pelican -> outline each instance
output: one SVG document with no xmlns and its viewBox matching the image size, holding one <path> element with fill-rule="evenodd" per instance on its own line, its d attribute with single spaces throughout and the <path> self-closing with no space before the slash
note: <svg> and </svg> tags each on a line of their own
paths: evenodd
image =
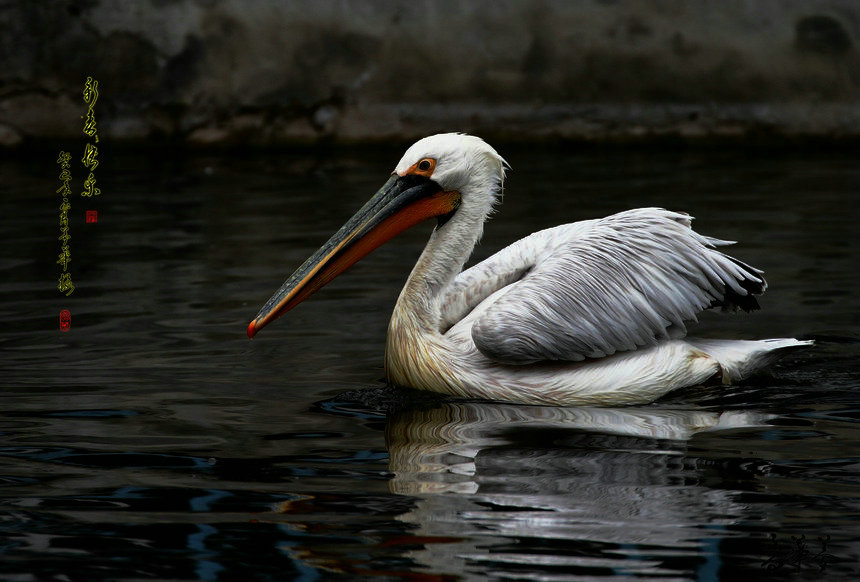
<svg viewBox="0 0 860 582">
<path fill-rule="evenodd" d="M 408 149 L 383 187 L 338 231 L 287 279 L 247 327 L 248 338 L 294 307 L 366 255 L 401 232 L 429 218 L 437 218 L 436 225 L 395 306 L 388 329 L 385 353 L 385 371 L 390 383 L 462 397 L 517 403 L 566 406 L 612 406 L 648 403 L 673 390 L 716 380 L 726 384 L 742 379 L 791 350 L 813 342 L 787 338 L 750 341 L 686 338 L 686 324 L 706 308 L 757 310 L 756 296 L 767 288 L 761 271 L 715 249 L 733 243 L 701 235 L 691 229 L 692 216 L 659 208 L 632 209 L 600 219 L 581 221 L 535 232 L 463 272 L 462 268 L 482 234 L 485 221 L 501 197 L 507 164 L 493 148 L 478 137 L 449 132 L 421 139 Z"/>
</svg>

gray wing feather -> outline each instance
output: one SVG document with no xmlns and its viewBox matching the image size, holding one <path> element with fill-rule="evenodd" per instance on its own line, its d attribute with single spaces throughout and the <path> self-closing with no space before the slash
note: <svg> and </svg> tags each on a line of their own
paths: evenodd
<svg viewBox="0 0 860 582">
<path fill-rule="evenodd" d="M 483 261 L 458 274 L 455 280 L 446 290 L 441 306 L 441 331 L 444 332 L 466 316 L 479 304 L 496 291 L 521 279 L 534 264 L 534 254 L 527 244 L 529 237 L 516 242 Z"/>
<path fill-rule="evenodd" d="M 513 287 L 485 310 L 472 327 L 472 337 L 477 348 L 488 357 L 503 363 L 524 364 L 547 360 L 579 360 L 606 356 L 618 351 L 631 350 L 686 333 L 685 322 L 696 321 L 696 314 L 712 306 L 758 308 L 752 295 L 761 293 L 767 287 L 760 271 L 722 253 L 715 248 L 733 243 L 696 234 L 690 227 L 691 216 L 653 207 L 628 211 L 597 220 L 579 222 L 534 233 L 461 275 L 457 280 L 467 289 L 481 287 L 474 282 L 487 271 L 496 273 L 494 287 L 507 280 L 498 274 L 506 260 L 515 267 L 505 271 Z M 475 306 L 462 303 L 460 313 Z"/>
</svg>

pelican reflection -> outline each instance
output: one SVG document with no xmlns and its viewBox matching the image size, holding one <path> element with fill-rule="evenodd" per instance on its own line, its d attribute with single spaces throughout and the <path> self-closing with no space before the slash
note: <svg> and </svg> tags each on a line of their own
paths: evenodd
<svg viewBox="0 0 860 582">
<path fill-rule="evenodd" d="M 692 559 L 707 560 L 720 537 L 731 535 L 725 528 L 746 519 L 747 505 L 736 500 L 735 491 L 704 486 L 699 459 L 687 456 L 688 440 L 701 433 L 765 427 L 773 416 L 753 411 L 717 411 L 647 407 L 622 409 L 535 407 L 488 403 L 451 403 L 429 410 L 410 410 L 389 416 L 386 432 L 392 492 L 417 498 L 414 508 L 397 518 L 411 525 L 414 535 L 447 539 L 460 537 L 458 542 L 426 545 L 409 556 L 436 572 L 516 571 L 520 568 L 560 567 L 585 574 L 595 567 L 610 568 L 618 574 L 651 575 L 679 574 Z M 646 559 L 646 555 L 666 555 L 666 560 Z"/>
</svg>

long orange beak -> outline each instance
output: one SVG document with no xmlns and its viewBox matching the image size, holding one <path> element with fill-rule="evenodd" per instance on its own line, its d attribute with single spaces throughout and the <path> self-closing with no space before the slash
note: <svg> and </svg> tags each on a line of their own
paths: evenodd
<svg viewBox="0 0 860 582">
<path fill-rule="evenodd" d="M 445 191 L 428 177 L 415 174 L 400 176 L 394 174 L 378 192 L 335 234 L 294 272 L 268 301 L 249 325 L 247 331 L 249 338 L 253 338 L 260 329 L 293 308 L 369 253 L 403 231 L 431 217 L 447 217 L 457 209 L 460 203 L 460 194 L 455 191 Z"/>
</svg>

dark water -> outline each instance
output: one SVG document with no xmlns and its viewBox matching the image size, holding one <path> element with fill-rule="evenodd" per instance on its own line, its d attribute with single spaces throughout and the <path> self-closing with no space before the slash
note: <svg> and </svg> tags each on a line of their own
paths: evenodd
<svg viewBox="0 0 860 582">
<path fill-rule="evenodd" d="M 479 258 L 536 229 L 648 204 L 688 210 L 702 233 L 741 241 L 732 254 L 765 269 L 771 287 L 752 316 L 705 315 L 698 335 L 742 338 L 791 336 L 818 340 L 815 348 L 793 356 L 744 386 L 684 389 L 652 405 L 635 409 L 560 409 L 467 402 L 445 403 L 385 388 L 381 363 L 387 317 L 431 226 L 420 227 L 377 252 L 249 343 L 246 325 L 286 276 L 384 182 L 401 150 L 185 158 L 170 153 L 102 154 L 101 199 L 90 205 L 72 197 L 71 273 L 79 289 L 67 299 L 56 290 L 58 241 L 56 152 L 0 162 L 4 240 L 0 257 L 2 404 L 0 416 L 0 580 L 317 580 L 341 576 L 420 579 L 588 580 L 639 577 L 667 580 L 768 579 L 852 579 L 860 573 L 860 308 L 858 304 L 860 153 L 533 151 L 501 147 L 512 166 L 504 202 L 475 254 Z M 66 307 L 72 314 L 71 332 L 58 332 L 58 313 Z M 98 225 L 83 225 L 83 210 L 93 206 L 100 212 Z M 72 168 L 79 187 L 82 168 Z"/>
</svg>

